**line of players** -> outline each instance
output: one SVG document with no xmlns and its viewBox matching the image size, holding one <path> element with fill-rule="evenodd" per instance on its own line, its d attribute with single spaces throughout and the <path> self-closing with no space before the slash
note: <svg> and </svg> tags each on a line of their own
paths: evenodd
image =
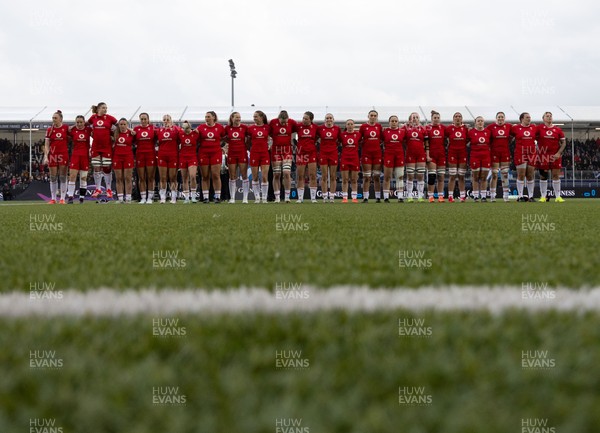
<svg viewBox="0 0 600 433">
<path fill-rule="evenodd" d="M 317 160 L 321 169 L 323 200 L 333 202 L 336 189 L 336 170 L 339 162 L 342 178 L 343 202 L 348 202 L 348 188 L 350 184 L 352 201 L 357 202 L 357 182 L 359 170 L 363 173 L 363 202 L 368 202 L 373 182 L 376 201 L 389 202 L 391 178 L 395 177 L 398 200 L 412 202 L 415 177 L 418 201 L 425 201 L 425 176 L 427 172 L 427 195 L 429 202 L 437 201 L 444 202 L 444 176 L 449 173 L 448 201 L 454 202 L 454 190 L 457 182 L 461 201 L 466 200 L 465 179 L 469 147 L 474 201 L 487 201 L 487 174 L 491 170 L 490 200 L 495 202 L 498 174 L 502 179 L 504 201 L 508 201 L 508 175 L 511 158 L 509 143 L 511 136 L 515 139 L 514 162 L 517 168 L 518 201 L 533 201 L 534 169 L 539 168 L 541 201 L 547 201 L 548 176 L 552 177 L 556 201 L 561 202 L 559 177 L 562 156 L 566 143 L 563 131 L 552 123 L 552 113 L 544 112 L 542 125 L 533 125 L 529 113 L 521 113 L 519 125 L 506 124 L 504 112 L 497 113 L 496 122 L 485 127 L 483 117 L 477 117 L 473 129 L 463 125 L 461 113 L 454 113 L 452 125 L 442 126 L 439 112 L 431 111 L 431 124 L 422 125 L 418 113 L 411 113 L 407 123 L 401 125 L 398 116 L 390 116 L 387 129 L 378 124 L 378 113 L 372 109 L 368 114 L 368 121 L 357 129 L 354 120 L 348 120 L 343 130 L 334 124 L 333 114 L 327 114 L 322 125 L 316 126 L 312 112 L 305 112 L 301 121 L 293 121 L 285 110 L 269 122 L 262 111 L 254 112 L 254 125 L 242 125 L 240 114 L 233 111 L 226 126 L 220 125 L 214 111 L 206 112 L 205 123 L 194 129 L 187 120 L 179 127 L 174 124 L 170 115 L 164 115 L 162 127 L 151 125 L 147 112 L 139 115 L 140 124 L 132 129 L 125 118 L 118 119 L 108 114 L 106 103 L 91 106 L 93 114 L 86 122 L 83 116 L 77 116 L 75 126 L 64 125 L 60 110 L 52 116 L 53 125 L 47 130 L 43 161 L 50 169 L 51 203 L 56 203 L 59 179 L 62 195 L 59 202 L 72 201 L 78 173 L 80 178 L 80 202 L 86 194 L 90 156 L 96 188 L 92 197 L 99 197 L 101 181 L 105 180 L 107 198 L 112 198 L 112 170 L 116 173 L 118 202 L 131 202 L 133 168 L 137 168 L 142 205 L 153 203 L 155 170 L 158 166 L 160 203 L 166 203 L 167 182 L 172 191 L 177 191 L 177 170 L 182 172 L 184 203 L 196 202 L 196 175 L 199 164 L 204 202 L 208 203 L 210 181 L 215 191 L 214 202 L 220 202 L 221 181 L 220 174 L 223 155 L 227 156 L 230 177 L 229 188 L 234 192 L 239 169 L 242 179 L 244 204 L 248 202 L 249 183 L 247 169 L 250 164 L 255 203 L 267 202 L 269 166 L 273 168 L 273 186 L 278 203 L 283 183 L 284 201 L 290 202 L 292 160 L 296 162 L 298 202 L 303 203 L 307 173 L 311 200 L 316 203 L 317 185 Z M 68 153 L 68 139 L 73 143 L 71 158 Z M 383 190 L 379 184 L 383 165 Z M 526 181 L 529 198 L 523 195 Z M 67 164 L 71 171 L 66 184 Z M 171 194 L 171 202 L 176 203 L 176 194 Z M 297 145 L 293 146 L 293 134 L 297 136 Z M 405 171 L 408 189 L 404 189 Z M 235 202 L 233 193 L 230 202 Z"/>
</svg>

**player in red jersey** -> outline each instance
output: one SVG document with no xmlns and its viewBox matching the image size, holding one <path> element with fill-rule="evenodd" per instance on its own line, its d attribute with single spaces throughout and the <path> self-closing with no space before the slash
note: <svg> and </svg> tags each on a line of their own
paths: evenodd
<svg viewBox="0 0 600 433">
<path fill-rule="evenodd" d="M 341 129 L 334 124 L 334 116 L 329 112 L 325 117 L 325 121 L 324 125 L 319 126 L 317 134 L 319 141 L 319 164 L 321 169 L 322 177 L 321 183 L 324 204 L 328 201 L 334 204 L 334 199 L 337 188 L 336 178 L 338 161 L 338 144 L 340 140 Z"/>
<path fill-rule="evenodd" d="M 420 202 L 424 202 L 424 177 L 426 170 L 426 151 L 429 147 L 427 132 L 425 127 L 421 125 L 418 113 L 414 112 L 409 115 L 408 123 L 404 125 L 407 147 L 406 154 L 407 190 L 407 202 L 414 202 L 412 191 L 413 189 L 413 180 L 416 171 L 418 200 Z"/>
<path fill-rule="evenodd" d="M 113 167 L 116 177 L 116 188 L 118 200 L 116 203 L 124 204 L 124 198 L 126 203 L 131 203 L 132 185 L 132 174 L 134 166 L 133 144 L 135 132 L 130 128 L 127 119 L 121 118 L 118 123 L 118 128 L 114 131 L 113 163 Z"/>
<path fill-rule="evenodd" d="M 470 166 L 472 174 L 472 183 L 473 197 L 475 202 L 479 201 L 480 196 L 482 202 L 487 201 L 486 197 L 487 183 L 487 178 L 491 165 L 490 142 L 491 132 L 484 128 L 484 119 L 481 115 L 475 118 L 475 127 L 469 130 L 468 134 L 469 138 L 470 154 Z"/>
<path fill-rule="evenodd" d="M 448 186 L 448 202 L 454 202 L 454 192 L 456 185 L 456 179 L 458 176 L 458 181 L 460 197 L 460 201 L 463 202 L 466 200 L 465 177 L 467 166 L 467 146 L 468 130 L 467 126 L 462 123 L 464 117 L 458 112 L 453 115 L 453 124 L 446 128 L 446 136 L 448 139 L 448 154 L 447 158 L 448 162 L 449 181 Z"/>
<path fill-rule="evenodd" d="M 167 185 L 167 181 L 169 182 L 171 203 L 176 205 L 177 193 L 178 150 L 178 142 L 180 129 L 173 124 L 172 117 L 168 114 L 163 115 L 163 126 L 157 130 L 157 137 L 159 146 L 158 155 L 158 166 L 160 182 L 159 191 L 160 199 L 160 203 L 166 203 Z"/>
<path fill-rule="evenodd" d="M 296 128 L 298 143 L 296 157 L 296 180 L 298 195 L 297 203 L 302 203 L 304 199 L 305 172 L 308 166 L 308 173 L 311 202 L 316 203 L 317 184 L 316 175 L 316 162 L 317 158 L 316 141 L 318 127 L 313 123 L 314 115 L 312 112 L 308 111 L 304 113 L 301 123 L 297 124 Z"/>
<path fill-rule="evenodd" d="M 201 170 L 203 202 L 208 204 L 211 179 L 214 191 L 214 204 L 220 203 L 221 189 L 221 181 L 220 174 L 223 155 L 223 151 L 221 147 L 221 141 L 225 135 L 225 129 L 223 125 L 219 124 L 217 115 L 215 111 L 210 111 L 205 114 L 205 124 L 198 126 L 197 130 L 199 134 L 199 143 L 198 158 Z"/>
<path fill-rule="evenodd" d="M 196 181 L 198 161 L 197 160 L 197 148 L 198 132 L 192 129 L 191 124 L 187 121 L 182 122 L 182 128 L 179 133 L 179 166 L 182 176 L 182 192 L 184 199 L 184 204 L 190 204 L 190 182 L 192 194 L 191 201 L 196 202 L 195 192 L 197 189 L 197 181 Z"/>
<path fill-rule="evenodd" d="M 62 123 L 63 117 L 61 110 L 57 110 L 52 117 L 52 126 L 46 130 L 43 165 L 48 165 L 50 173 L 50 181 L 51 199 L 48 204 L 55 204 L 57 199 L 58 182 L 60 179 L 60 185 L 61 197 L 59 203 L 64 204 L 67 197 L 67 169 L 69 157 L 68 152 L 68 145 L 69 127 Z"/>
<path fill-rule="evenodd" d="M 392 175 L 396 178 L 396 193 L 399 202 L 403 202 L 404 192 L 404 183 L 403 181 L 405 165 L 404 158 L 404 150 L 403 145 L 406 132 L 406 128 L 400 128 L 398 116 L 394 115 L 389 117 L 389 127 L 383 130 L 384 152 L 383 162 L 384 170 L 383 195 L 385 203 L 389 203 L 390 187 Z"/>
<path fill-rule="evenodd" d="M 340 161 L 340 168 L 342 176 L 342 203 L 348 203 L 348 182 L 350 177 L 351 189 L 351 197 L 353 203 L 358 203 L 357 196 L 357 181 L 360 168 L 359 153 L 359 144 L 361 139 L 361 135 L 359 131 L 355 130 L 355 121 L 349 118 L 346 122 L 345 130 L 340 133 L 341 138 L 342 150 Z"/>
<path fill-rule="evenodd" d="M 556 202 L 565 202 L 561 195 L 561 185 L 560 176 L 562 155 L 566 146 L 566 141 L 564 133 L 561 128 L 553 124 L 553 117 L 551 112 L 545 112 L 542 118 L 544 123 L 538 126 L 536 133 L 538 147 L 538 151 L 536 157 L 537 167 L 540 174 L 540 189 L 541 195 L 540 202 L 547 202 L 548 174 L 552 177 L 552 183 Z"/>
<path fill-rule="evenodd" d="M 291 181 L 291 171 L 293 158 L 292 135 L 296 129 L 297 125 L 293 119 L 289 119 L 288 111 L 282 110 L 279 114 L 277 119 L 272 119 L 269 124 L 273 142 L 271 150 L 271 158 L 273 170 L 273 186 L 275 194 L 275 201 L 277 204 L 280 200 L 281 182 L 281 176 L 283 172 L 284 199 L 286 203 L 290 203 Z"/>
<path fill-rule="evenodd" d="M 250 148 L 250 163 L 252 174 L 252 188 L 255 198 L 255 203 L 260 203 L 260 198 L 262 194 L 262 203 L 267 203 L 268 185 L 268 173 L 270 165 L 270 157 L 269 152 L 271 144 L 270 132 L 267 117 L 263 111 L 255 111 L 253 117 L 255 124 L 247 127 L 247 142 Z M 261 176 L 259 180 L 259 168 L 261 173 Z"/>
<path fill-rule="evenodd" d="M 492 202 L 495 202 L 497 188 L 498 174 L 500 172 L 502 181 L 503 193 L 503 200 L 508 203 L 509 189 L 509 182 L 508 177 L 510 166 L 510 162 L 511 158 L 509 146 L 510 133 L 512 125 L 505 122 L 505 114 L 499 111 L 496 116 L 496 123 L 490 125 L 486 128 L 491 134 L 491 162 L 492 176 L 490 184 L 490 197 Z"/>
<path fill-rule="evenodd" d="M 429 202 L 433 202 L 435 199 L 434 195 L 437 181 L 437 190 L 438 202 L 444 202 L 444 184 L 446 169 L 446 149 L 445 142 L 446 138 L 445 126 L 441 124 L 440 112 L 431 110 L 431 124 L 426 127 L 427 132 L 429 139 L 429 148 L 426 148 L 426 157 L 428 173 L 428 196 Z"/>
<path fill-rule="evenodd" d="M 150 124 L 148 112 L 139 114 L 140 125 L 134 127 L 135 134 L 136 154 L 136 162 L 138 178 L 138 187 L 141 197 L 140 204 L 152 204 L 155 186 L 156 158 L 156 130 L 154 125 Z"/>
<path fill-rule="evenodd" d="M 94 172 L 94 177 L 96 188 L 91 197 L 97 198 L 101 193 L 101 185 L 103 177 L 106 185 L 106 197 L 112 199 L 112 144 L 113 136 L 112 131 L 116 129 L 117 119 L 107 113 L 107 106 L 105 102 L 101 102 L 91 107 L 92 115 L 87 122 L 92 127 L 92 137 L 91 162 Z"/>
<path fill-rule="evenodd" d="M 229 176 L 229 184 L 230 198 L 229 203 L 235 203 L 236 184 L 238 176 L 238 166 L 242 181 L 243 198 L 242 203 L 248 203 L 249 182 L 247 170 L 248 164 L 248 154 L 246 142 L 247 132 L 247 126 L 241 123 L 241 116 L 239 112 L 232 112 L 229 118 L 228 125 L 225 127 L 227 156 Z"/>
<path fill-rule="evenodd" d="M 368 114 L 368 122 L 360 126 L 360 130 L 362 139 L 361 150 L 361 159 L 363 175 L 363 203 L 368 203 L 371 181 L 373 178 L 376 202 L 380 203 L 381 191 L 380 179 L 382 158 L 381 145 L 381 140 L 382 126 L 377 122 L 378 118 L 378 112 L 372 109 Z"/>
<path fill-rule="evenodd" d="M 535 144 L 535 140 L 537 129 L 535 125 L 531 123 L 531 117 L 529 113 L 524 112 L 519 116 L 520 124 L 511 126 L 511 135 L 515 137 L 514 163 L 517 169 L 517 187 L 518 197 L 517 201 L 524 202 L 529 201 L 534 202 L 534 189 L 535 183 L 534 179 L 535 169 L 535 155 L 536 149 Z M 523 194 L 525 182 L 525 178 L 527 182 L 528 198 L 525 198 Z"/>
<path fill-rule="evenodd" d="M 77 176 L 79 175 L 80 188 L 79 191 L 79 202 L 83 203 L 87 190 L 87 177 L 89 169 L 90 146 L 91 128 L 85 125 L 85 117 L 79 114 L 76 118 L 76 124 L 70 128 L 69 133 L 73 144 L 72 153 L 69 165 L 68 196 L 68 202 L 72 204 L 74 195 Z"/>
</svg>

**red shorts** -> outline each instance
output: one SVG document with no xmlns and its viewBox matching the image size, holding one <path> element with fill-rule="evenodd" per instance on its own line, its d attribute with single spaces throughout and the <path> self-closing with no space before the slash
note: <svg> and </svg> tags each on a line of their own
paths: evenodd
<svg viewBox="0 0 600 433">
<path fill-rule="evenodd" d="M 240 152 L 234 151 L 235 152 L 229 151 L 228 158 L 228 164 L 247 164 L 248 162 L 248 155 L 247 151 L 243 150 L 245 151 L 238 151 Z"/>
<path fill-rule="evenodd" d="M 490 170 L 491 164 L 491 159 L 490 152 L 484 151 L 471 151 L 470 160 L 470 166 L 471 170 L 486 169 Z"/>
<path fill-rule="evenodd" d="M 164 167 L 176 169 L 178 168 L 178 155 L 173 153 L 165 154 L 161 154 L 159 151 L 158 158 L 158 167 Z"/>
<path fill-rule="evenodd" d="M 431 163 L 435 164 L 437 168 L 442 168 L 446 166 L 446 154 L 445 150 L 442 146 L 441 148 L 430 148 L 430 152 Z"/>
<path fill-rule="evenodd" d="M 491 153 L 491 159 L 492 163 L 509 163 L 511 159 L 510 152 L 511 151 L 507 148 L 492 148 Z"/>
<path fill-rule="evenodd" d="M 466 166 L 467 160 L 467 153 L 466 148 L 448 148 L 448 164 L 451 165 L 465 164 Z"/>
<path fill-rule="evenodd" d="M 89 157 L 87 153 L 85 154 L 72 154 L 69 166 L 70 170 L 85 171 L 89 171 Z"/>
<path fill-rule="evenodd" d="M 91 156 L 91 158 L 102 157 L 102 158 L 111 159 L 112 157 L 112 148 L 108 147 L 96 147 L 92 145 Z"/>
<path fill-rule="evenodd" d="M 156 166 L 156 156 L 155 152 L 139 152 L 139 149 L 136 155 L 136 164 L 138 168 L 140 168 L 150 166 Z"/>
<path fill-rule="evenodd" d="M 134 159 L 132 154 L 115 154 L 112 160 L 112 165 L 114 170 L 125 169 L 130 169 L 134 167 Z"/>
<path fill-rule="evenodd" d="M 392 168 L 404 166 L 404 150 L 401 148 L 389 148 L 384 150 L 384 154 L 383 163 L 384 167 Z"/>
<path fill-rule="evenodd" d="M 259 150 L 251 149 L 250 152 L 250 166 L 255 167 L 266 165 L 270 165 L 270 156 L 268 150 L 262 150 L 264 149 Z"/>
<path fill-rule="evenodd" d="M 337 166 L 338 164 L 338 153 L 337 149 L 332 149 L 330 150 L 322 150 L 319 154 L 319 165 L 324 166 L 324 165 L 331 166 Z"/>
<path fill-rule="evenodd" d="M 551 162 L 551 156 L 553 156 L 556 152 L 554 153 L 540 153 L 536 155 L 536 165 L 535 163 L 536 168 L 543 170 L 558 170 L 562 168 L 562 157 L 559 158 Z"/>
<path fill-rule="evenodd" d="M 359 167 L 360 166 L 358 158 L 352 160 L 348 159 L 342 159 L 340 165 L 340 171 L 354 171 L 358 172 L 360 170 Z"/>
<path fill-rule="evenodd" d="M 64 166 L 68 165 L 69 161 L 68 149 L 64 148 L 65 149 L 51 149 L 48 155 L 48 167 Z"/>
<path fill-rule="evenodd" d="M 198 161 L 201 166 L 214 165 L 221 165 L 223 156 L 221 148 L 202 148 L 202 146 L 198 152 Z"/>
<path fill-rule="evenodd" d="M 412 147 L 408 145 L 406 155 L 406 164 L 422 163 L 426 162 L 426 153 L 423 146 L 418 146 Z"/>
<path fill-rule="evenodd" d="M 272 156 L 273 161 L 279 162 L 280 161 L 286 161 L 284 160 L 291 161 L 293 158 L 293 148 L 291 144 L 289 145 L 283 145 L 285 146 L 277 145 L 273 145 L 271 150 Z"/>
<path fill-rule="evenodd" d="M 312 163 L 316 163 L 317 159 L 317 153 L 315 148 L 309 150 L 305 150 L 301 148 L 298 148 L 296 159 L 296 165 L 306 165 Z"/>
<path fill-rule="evenodd" d="M 179 168 L 182 169 L 186 169 L 193 166 L 198 166 L 198 162 L 197 157 L 195 153 L 187 154 L 181 154 L 180 152 L 179 159 Z"/>
<path fill-rule="evenodd" d="M 365 164 L 370 165 L 381 165 L 382 161 L 382 154 L 381 150 L 379 146 L 366 146 L 362 148 L 361 158 L 361 162 L 364 166 Z"/>
<path fill-rule="evenodd" d="M 524 164 L 535 165 L 535 147 L 531 146 L 523 147 L 515 147 L 514 158 L 514 164 L 517 166 Z"/>
</svg>

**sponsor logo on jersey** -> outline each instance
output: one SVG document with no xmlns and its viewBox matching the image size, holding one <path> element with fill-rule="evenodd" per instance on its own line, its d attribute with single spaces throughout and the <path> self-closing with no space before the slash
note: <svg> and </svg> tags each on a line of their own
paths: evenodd
<svg viewBox="0 0 600 433">
<path fill-rule="evenodd" d="M 102 127 L 104 125 L 104 121 L 102 120 L 98 120 L 96 124 L 98 127 Z"/>
<path fill-rule="evenodd" d="M 455 136 L 456 138 L 460 138 L 462 137 L 462 133 L 458 131 L 456 133 L 455 131 Z"/>
<path fill-rule="evenodd" d="M 141 134 L 142 137 L 145 138 L 149 136 L 147 135 L 149 135 L 147 131 L 143 131 Z"/>
<path fill-rule="evenodd" d="M 167 131 L 163 133 L 165 139 L 166 137 L 167 139 L 170 138 L 170 132 Z"/>
<path fill-rule="evenodd" d="M 370 134 L 369 132 L 370 137 L 375 138 L 377 134 L 377 132 L 375 131 L 370 131 Z"/>
<path fill-rule="evenodd" d="M 304 135 L 308 135 L 310 134 L 310 130 L 308 129 L 304 129 L 303 132 Z"/>
<path fill-rule="evenodd" d="M 262 137 L 263 135 L 263 131 L 258 131 L 257 134 L 258 137 Z"/>
<path fill-rule="evenodd" d="M 85 134 L 79 134 L 78 137 L 80 140 L 84 140 L 85 138 Z"/>
<path fill-rule="evenodd" d="M 547 136 L 551 136 L 553 135 L 553 131 L 551 130 L 547 130 L 546 133 Z"/>
<path fill-rule="evenodd" d="M 125 138 L 123 137 L 119 137 L 118 140 L 119 143 L 125 143 Z"/>
<path fill-rule="evenodd" d="M 485 137 L 479 137 L 479 143 L 483 143 L 481 144 L 485 143 Z"/>
<path fill-rule="evenodd" d="M 399 137 L 397 134 L 392 134 L 391 138 L 393 139 L 391 140 L 397 141 Z"/>
<path fill-rule="evenodd" d="M 435 129 L 434 131 L 433 129 L 433 133 L 435 136 L 439 136 L 440 135 L 440 131 L 439 129 Z"/>
<path fill-rule="evenodd" d="M 523 135 L 526 137 L 529 137 L 531 135 L 530 131 L 524 131 Z"/>
<path fill-rule="evenodd" d="M 281 127 L 279 131 L 281 133 L 279 134 L 285 135 L 287 133 L 287 129 L 283 127 Z"/>
<path fill-rule="evenodd" d="M 411 135 L 413 138 L 417 138 L 418 136 L 418 132 L 414 131 L 411 133 Z"/>
<path fill-rule="evenodd" d="M 214 133 L 212 132 L 208 132 L 207 137 L 211 139 L 214 138 Z"/>
<path fill-rule="evenodd" d="M 501 129 L 497 131 L 498 135 L 503 136 L 505 133 L 504 129 Z"/>
<path fill-rule="evenodd" d="M 354 139 L 351 138 L 347 140 L 347 144 L 350 145 L 354 145 Z"/>
<path fill-rule="evenodd" d="M 239 132 L 233 132 L 232 135 L 233 138 L 238 138 L 239 136 Z"/>
</svg>

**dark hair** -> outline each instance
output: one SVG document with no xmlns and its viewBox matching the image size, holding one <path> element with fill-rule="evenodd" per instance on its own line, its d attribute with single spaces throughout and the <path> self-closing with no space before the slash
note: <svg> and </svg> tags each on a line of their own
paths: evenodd
<svg viewBox="0 0 600 433">
<path fill-rule="evenodd" d="M 56 114 L 61 118 L 59 119 L 63 120 L 63 115 L 61 110 L 58 110 L 53 114 Z"/>
<path fill-rule="evenodd" d="M 435 116 L 433 115 L 438 115 L 439 117 L 440 113 L 434 110 L 431 110 L 431 117 Z"/>
<path fill-rule="evenodd" d="M 139 116 L 140 120 L 142 116 L 145 115 L 148 117 L 148 121 L 150 119 L 149 114 L 145 112 L 143 112 L 139 114 Z"/>
<path fill-rule="evenodd" d="M 96 105 L 92 105 L 91 108 L 91 110 L 93 114 L 97 114 L 98 110 L 98 108 L 102 106 L 107 104 L 104 102 L 100 102 Z"/>
<path fill-rule="evenodd" d="M 391 115 L 388 120 L 388 122 L 390 122 L 392 118 L 393 117 L 397 118 L 399 120 L 398 116 L 396 115 Z"/>
<path fill-rule="evenodd" d="M 373 109 L 374 110 L 370 110 L 368 113 L 368 114 L 375 113 L 378 117 L 378 113 L 377 111 Z"/>
<path fill-rule="evenodd" d="M 233 119 L 234 115 L 239 114 L 241 113 L 235 111 L 230 114 L 228 124 L 230 127 L 233 126 Z"/>
<path fill-rule="evenodd" d="M 311 111 L 307 111 L 303 114 L 308 116 L 311 122 L 314 120 L 314 115 Z"/>
<path fill-rule="evenodd" d="M 548 114 L 552 115 L 552 112 L 547 111 L 545 112 L 544 113 L 542 117 L 542 121 L 544 116 L 545 117 L 546 114 Z"/>
<path fill-rule="evenodd" d="M 505 113 L 501 111 L 500 111 L 496 113 L 496 117 L 498 117 L 499 114 L 503 114 L 505 117 Z"/>
<path fill-rule="evenodd" d="M 285 110 L 281 110 L 278 116 L 279 119 L 289 119 L 289 115 L 287 111 Z"/>
<path fill-rule="evenodd" d="M 259 110 L 255 111 L 255 114 L 259 114 L 258 115 L 262 120 L 263 124 L 267 124 L 268 122 L 268 120 L 266 114 L 262 111 Z"/>
<path fill-rule="evenodd" d="M 206 115 L 207 114 L 211 114 L 214 118 L 215 122 L 219 121 L 218 120 L 218 117 L 216 113 L 217 112 L 211 111 L 207 111 Z"/>
<path fill-rule="evenodd" d="M 529 114 L 530 113 L 524 112 L 520 114 L 519 119 L 521 121 L 523 120 L 525 116 Z"/>
<path fill-rule="evenodd" d="M 122 122 L 120 121 L 124 121 L 128 123 L 129 123 L 127 119 L 123 117 L 119 119 L 118 123 Z"/>
<path fill-rule="evenodd" d="M 77 115 L 75 119 L 76 120 L 81 118 L 85 123 L 85 117 L 82 115 Z"/>
</svg>

